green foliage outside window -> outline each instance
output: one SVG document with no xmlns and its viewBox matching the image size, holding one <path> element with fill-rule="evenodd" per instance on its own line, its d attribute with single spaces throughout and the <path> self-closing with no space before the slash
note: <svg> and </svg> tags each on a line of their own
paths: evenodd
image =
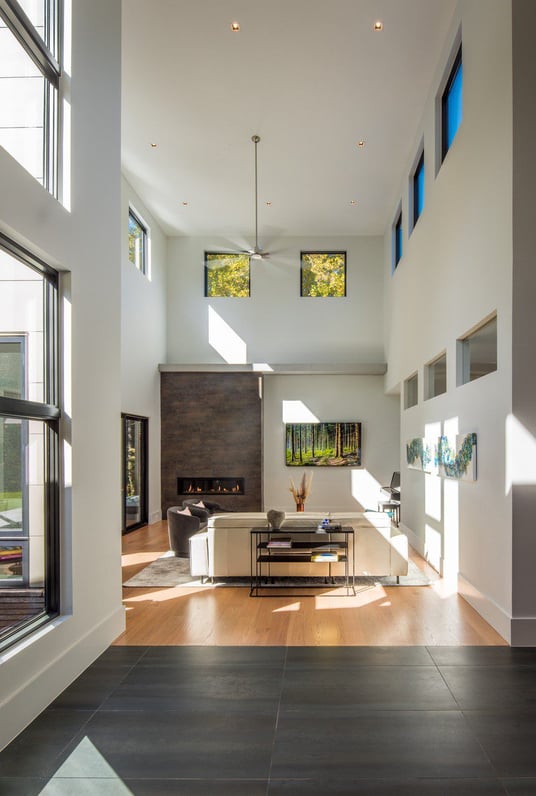
<svg viewBox="0 0 536 796">
<path fill-rule="evenodd" d="M 128 227 L 129 261 L 144 274 L 146 265 L 145 260 L 145 251 L 146 231 L 134 214 L 130 210 L 129 214 Z"/>
<path fill-rule="evenodd" d="M 346 293 L 346 252 L 301 252 L 301 297 L 344 297 Z"/>
<path fill-rule="evenodd" d="M 205 253 L 206 297 L 250 297 L 250 258 L 248 254 Z"/>
</svg>

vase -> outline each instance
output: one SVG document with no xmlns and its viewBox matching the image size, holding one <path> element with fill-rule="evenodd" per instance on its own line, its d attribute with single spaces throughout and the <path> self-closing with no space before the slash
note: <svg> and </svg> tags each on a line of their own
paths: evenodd
<svg viewBox="0 0 536 796">
<path fill-rule="evenodd" d="M 268 523 L 270 528 L 276 530 L 280 529 L 283 522 L 285 518 L 285 512 L 273 509 L 272 509 L 267 512 L 267 517 Z"/>
<path fill-rule="evenodd" d="M 305 506 L 304 502 L 298 502 L 296 505 L 296 511 L 299 512 L 304 512 L 305 508 Z"/>
</svg>

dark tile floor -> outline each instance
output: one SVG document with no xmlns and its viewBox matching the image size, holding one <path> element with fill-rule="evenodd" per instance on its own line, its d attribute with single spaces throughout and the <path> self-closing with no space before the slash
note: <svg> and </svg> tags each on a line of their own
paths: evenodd
<svg viewBox="0 0 536 796">
<path fill-rule="evenodd" d="M 536 796 L 536 649 L 487 647 L 111 647 L 0 755 L 0 795 L 5 796 L 129 796 L 295 796 L 323 794 L 346 796 Z"/>
</svg>

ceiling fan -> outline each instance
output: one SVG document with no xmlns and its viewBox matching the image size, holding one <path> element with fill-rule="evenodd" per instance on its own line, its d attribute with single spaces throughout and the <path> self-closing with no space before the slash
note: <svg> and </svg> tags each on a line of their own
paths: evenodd
<svg viewBox="0 0 536 796">
<path fill-rule="evenodd" d="M 255 193 L 255 243 L 254 247 L 246 252 L 252 259 L 259 260 L 266 259 L 269 257 L 269 253 L 261 250 L 258 244 L 258 179 L 257 156 L 257 148 L 261 138 L 257 135 L 253 135 L 251 139 L 254 144 L 255 150 L 255 158 L 254 162 L 255 166 L 254 171 Z"/>
</svg>

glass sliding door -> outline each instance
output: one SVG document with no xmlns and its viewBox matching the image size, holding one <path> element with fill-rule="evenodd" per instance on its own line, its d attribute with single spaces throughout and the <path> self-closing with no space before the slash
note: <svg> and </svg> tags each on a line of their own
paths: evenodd
<svg viewBox="0 0 536 796">
<path fill-rule="evenodd" d="M 44 263 L 0 233 L 0 651 L 59 614 L 59 444 L 58 323 L 58 275 Z"/>
<path fill-rule="evenodd" d="M 147 524 L 148 519 L 147 510 L 147 492 L 148 488 L 147 469 L 148 422 L 147 418 L 130 415 L 122 415 L 123 431 L 123 519 L 122 532 L 126 533 Z"/>
</svg>

